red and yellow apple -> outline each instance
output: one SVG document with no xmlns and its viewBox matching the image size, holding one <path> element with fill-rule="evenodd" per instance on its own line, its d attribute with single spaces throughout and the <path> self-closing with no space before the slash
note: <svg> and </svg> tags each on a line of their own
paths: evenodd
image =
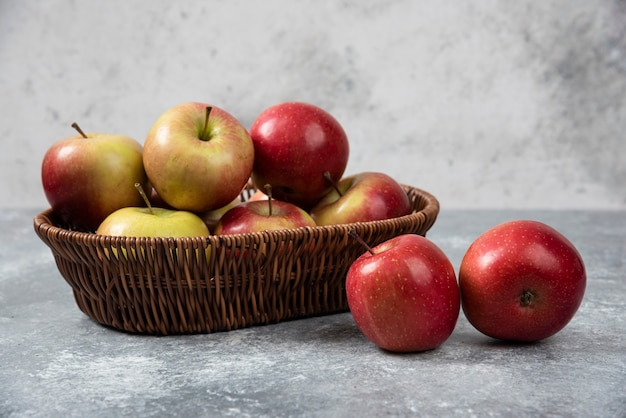
<svg viewBox="0 0 626 418">
<path fill-rule="evenodd" d="M 42 185 L 45 195 L 53 210 L 69 228 L 92 233 L 108 215 L 123 207 L 143 205 L 143 201 L 134 186 L 137 181 L 147 188 L 147 179 L 143 164 L 141 144 L 128 136 L 102 133 L 92 133 L 86 134 L 74 124 L 79 133 L 55 143 L 47 151 L 42 161 L 41 172 Z"/>
<path fill-rule="evenodd" d="M 126 207 L 118 210 L 109 215 L 98 228 L 96 233 L 102 235 L 132 237 L 184 237 L 209 236 L 210 232 L 202 219 L 192 212 L 154 207 Z"/>
<path fill-rule="evenodd" d="M 249 180 L 254 162 L 254 146 L 247 131 L 235 117 L 218 107 L 196 102 L 190 102 L 175 106 L 165 111 L 156 121 L 150 130 L 145 140 L 143 158 L 146 171 L 149 179 L 159 196 L 169 205 L 177 209 L 199 213 L 223 207 L 236 198 Z"/>
<path fill-rule="evenodd" d="M 404 188 L 391 177 L 383 173 L 375 172 L 365 172 L 343 178 L 309 212 L 318 225 L 325 225 L 372 221 L 389 219 L 409 214 L 411 210 L 410 201 Z"/>
<path fill-rule="evenodd" d="M 300 227 L 317 226 L 309 214 L 299 207 L 290 203 L 272 199 L 267 200 L 249 201 L 238 204 L 223 215 L 214 230 L 214 235 L 235 234 L 285 229 L 292 229 Z"/>
<path fill-rule="evenodd" d="M 210 235 L 210 231 L 202 219 L 192 212 L 153 207 L 126 207 L 118 210 L 109 215 L 97 229 L 96 234 L 100 235 L 124 237 L 160 237 L 169 238 L 192 237 L 206 237 Z M 208 245 L 204 252 L 208 261 L 211 249 Z M 112 248 L 113 256 L 119 257 L 118 248 Z M 121 252 L 124 257 L 128 256 L 126 248 L 122 247 Z M 133 247 L 131 253 L 135 258 L 137 254 Z M 198 258 L 199 252 L 195 252 Z"/>
</svg>

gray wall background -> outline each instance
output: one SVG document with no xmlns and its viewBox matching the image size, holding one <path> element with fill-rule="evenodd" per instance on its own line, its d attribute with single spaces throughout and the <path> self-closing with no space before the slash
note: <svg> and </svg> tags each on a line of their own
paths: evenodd
<svg viewBox="0 0 626 418">
<path fill-rule="evenodd" d="M 74 133 L 69 124 L 76 120 L 87 131 L 123 132 L 142 142 L 153 121 L 167 108 L 183 101 L 204 101 L 224 108 L 248 126 L 263 109 L 280 101 L 302 100 L 324 107 L 342 123 L 351 140 L 351 154 L 347 174 L 362 171 L 384 171 L 404 183 L 424 188 L 437 196 L 445 208 L 626 208 L 626 0 L 479 1 L 389 0 L 140 1 L 0 0 L 0 175 L 0 204 L 5 207 L 47 207 L 40 183 L 40 162 L 51 143 Z"/>
</svg>

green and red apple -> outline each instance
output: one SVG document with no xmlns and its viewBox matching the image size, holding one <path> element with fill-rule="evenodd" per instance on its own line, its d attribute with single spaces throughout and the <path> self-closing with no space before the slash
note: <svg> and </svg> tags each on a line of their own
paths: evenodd
<svg viewBox="0 0 626 418">
<path fill-rule="evenodd" d="M 344 224 L 348 223 L 384 220 L 406 215 L 411 212 L 411 205 L 407 193 L 402 186 L 391 177 L 383 173 L 375 172 L 364 172 L 343 178 L 311 209 L 310 214 L 318 225 Z"/>
<path fill-rule="evenodd" d="M 97 229 L 96 233 L 102 235 L 132 237 L 168 237 L 172 238 L 181 237 L 210 236 L 210 232 L 204 221 L 196 214 L 186 211 L 176 210 L 154 207 L 126 207 L 118 210 L 109 215 Z"/>
<path fill-rule="evenodd" d="M 306 211 L 295 205 L 284 201 L 274 200 L 270 191 L 265 200 L 248 201 L 240 203 L 223 215 L 214 230 L 214 235 L 227 235 L 291 229 L 316 226 L 315 222 Z M 229 249 L 225 251 L 227 255 L 241 256 L 248 257 L 257 252 L 253 249 L 250 253 L 249 248 L 241 248 L 231 253 Z M 279 243 L 277 253 L 283 253 L 289 251 L 293 248 L 291 243 Z"/>
<path fill-rule="evenodd" d="M 153 207 L 145 194 L 141 185 L 135 185 L 148 207 L 127 207 L 119 209 L 108 216 L 97 229 L 96 234 L 100 235 L 124 237 L 161 237 L 168 238 L 191 237 L 210 237 L 210 232 L 204 221 L 196 214 L 186 211 Z M 207 246 L 205 252 L 207 261 L 210 255 L 210 247 Z M 115 247 L 112 251 L 117 258 L 118 253 Z M 127 256 L 126 249 L 122 248 L 122 255 Z M 136 256 L 134 248 L 131 253 Z"/>
<path fill-rule="evenodd" d="M 271 199 L 242 202 L 231 209 L 223 215 L 214 230 L 215 235 L 236 234 L 274 230 L 288 229 L 292 229 L 300 227 L 309 227 L 316 226 L 315 222 L 306 211 L 295 205 L 287 202 Z"/>
<path fill-rule="evenodd" d="M 42 161 L 41 174 L 43 189 L 52 209 L 69 228 L 92 233 L 108 215 L 123 207 L 143 205 L 143 201 L 133 185 L 138 182 L 147 188 L 147 178 L 144 170 L 141 143 L 125 135 L 98 133 L 85 134 L 77 125 L 73 124 L 78 134 L 56 142 L 47 151 Z"/>
<path fill-rule="evenodd" d="M 236 198 L 249 180 L 254 162 L 254 145 L 245 127 L 233 116 L 224 110 L 212 105 L 195 102 L 190 102 L 177 105 L 165 111 L 156 121 L 148 133 L 144 145 L 143 159 L 148 178 L 159 196 L 169 205 L 177 209 L 199 213 L 223 207 Z"/>
</svg>

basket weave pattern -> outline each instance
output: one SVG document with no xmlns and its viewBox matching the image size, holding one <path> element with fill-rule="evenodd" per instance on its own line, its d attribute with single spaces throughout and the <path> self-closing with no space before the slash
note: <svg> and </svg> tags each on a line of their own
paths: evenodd
<svg viewBox="0 0 626 418">
<path fill-rule="evenodd" d="M 345 277 L 350 264 L 365 251 L 348 233 L 351 228 L 372 246 L 404 233 L 426 234 L 434 223 L 439 211 L 439 204 L 435 197 L 424 191 L 405 185 L 413 210 L 410 215 L 388 220 L 353 224 L 313 227 L 235 235 L 181 238 L 144 238 L 110 237 L 68 230 L 61 225 L 51 208 L 34 217 L 34 229 L 39 237 L 51 250 L 60 273 L 71 287 L 79 309 L 98 323 L 128 332 L 160 335 L 225 331 L 286 320 L 348 311 L 345 293 Z"/>
</svg>

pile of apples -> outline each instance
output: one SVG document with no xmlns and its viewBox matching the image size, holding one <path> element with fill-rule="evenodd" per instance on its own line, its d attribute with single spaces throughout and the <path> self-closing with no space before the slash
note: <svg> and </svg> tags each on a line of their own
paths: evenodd
<svg viewBox="0 0 626 418">
<path fill-rule="evenodd" d="M 165 110 L 150 129 L 143 145 L 126 136 L 100 133 L 86 134 L 75 124 L 78 135 L 56 142 L 45 154 L 42 165 L 42 186 L 55 215 L 70 229 L 112 236 L 184 237 L 229 234 L 389 219 L 409 214 L 412 209 L 405 189 L 388 175 L 373 171 L 343 177 L 349 154 L 348 136 L 335 118 L 318 106 L 297 102 L 280 103 L 264 110 L 247 130 L 235 117 L 218 107 L 190 101 Z M 371 249 L 357 234 L 350 234 L 364 245 L 364 253 L 350 265 L 346 279 L 347 302 L 357 325 L 368 339 L 385 350 L 400 352 L 422 351 L 436 348 L 448 339 L 456 325 L 461 307 L 470 323 L 479 331 L 496 339 L 531 342 L 550 337 L 567 325 L 582 302 L 586 284 L 585 268 L 579 252 L 562 234 L 547 225 L 529 220 L 516 220 L 497 225 L 477 238 L 464 255 L 457 280 L 454 268 L 442 250 L 426 237 L 412 234 L 399 235 Z M 240 197 L 250 181 L 258 191 L 247 200 Z"/>
<path fill-rule="evenodd" d="M 343 177 L 349 157 L 349 143 L 345 131 L 336 119 L 323 109 L 307 103 L 287 102 L 269 107 L 259 115 L 248 130 L 233 116 L 224 110 L 204 103 L 190 102 L 175 106 L 165 111 L 151 127 L 143 145 L 126 136 L 96 133 L 87 135 L 75 124 L 79 134 L 55 143 L 44 156 L 42 167 L 42 181 L 45 194 L 54 212 L 70 229 L 106 235 L 125 236 L 156 236 L 177 237 L 228 234 L 387 219 L 409 214 L 411 207 L 406 191 L 392 178 L 384 173 L 368 172 Z M 241 200 L 242 191 L 250 181 L 259 192 L 245 201 Z"/>
</svg>

